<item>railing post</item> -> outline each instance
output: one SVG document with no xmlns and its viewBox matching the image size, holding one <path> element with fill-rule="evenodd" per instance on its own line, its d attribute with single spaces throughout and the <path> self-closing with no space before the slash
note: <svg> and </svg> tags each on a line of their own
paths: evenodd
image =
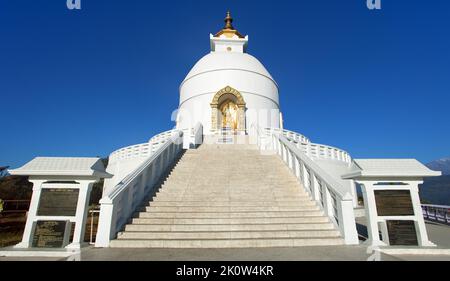
<svg viewBox="0 0 450 281">
<path fill-rule="evenodd" d="M 337 205 L 338 213 L 339 227 L 345 241 L 345 244 L 350 245 L 358 245 L 359 243 L 358 234 L 356 228 L 354 212 L 353 207 L 353 201 L 351 195 L 347 194 L 344 197 L 337 201 L 338 207 Z"/>
<path fill-rule="evenodd" d="M 156 170 L 155 165 L 156 164 L 152 163 L 151 164 L 149 167 L 149 174 L 150 172 L 149 179 L 149 185 L 152 186 L 156 183 L 157 178 L 156 177 Z"/>
<path fill-rule="evenodd" d="M 301 171 L 300 168 L 300 163 L 297 157 L 296 158 L 294 154 L 293 158 L 294 160 L 294 165 L 295 177 L 296 175 L 297 179 L 300 179 L 300 175 Z"/>
<path fill-rule="evenodd" d="M 116 215 L 114 211 L 114 207 L 113 202 L 108 198 L 99 200 L 101 205 L 99 216 L 98 227 L 96 237 L 95 247 L 109 247 L 110 239 L 113 238 L 113 234 L 115 231 L 116 226 L 115 224 L 117 220 Z"/>
<path fill-rule="evenodd" d="M 308 170 L 306 166 L 305 165 L 301 165 L 303 166 L 303 183 L 304 187 L 308 189 L 312 197 L 312 193 L 313 195 L 311 184 L 312 186 L 312 182 L 311 175 Z"/>
<path fill-rule="evenodd" d="M 310 171 L 311 177 L 311 186 L 312 196 L 314 200 L 320 202 L 320 197 L 319 190 L 318 181 L 314 172 Z"/>
<path fill-rule="evenodd" d="M 300 181 L 306 189 L 304 182 L 305 182 L 304 177 L 305 177 L 304 172 L 304 168 L 302 163 L 301 160 L 300 160 L 296 158 L 298 162 L 299 176 Z"/>
<path fill-rule="evenodd" d="M 323 183 L 322 182 L 323 190 L 323 196 L 324 210 L 326 214 L 328 217 L 332 217 L 334 216 L 333 209 L 332 198 L 329 190 L 327 185 Z"/>
<path fill-rule="evenodd" d="M 137 193 L 136 192 L 136 197 L 141 198 L 143 198 L 144 195 L 146 190 L 147 176 L 146 178 L 147 170 L 149 169 L 145 168 L 147 169 L 143 170 L 142 174 L 139 178 L 138 187 L 139 189 Z"/>
<path fill-rule="evenodd" d="M 288 166 L 294 173 L 295 175 L 295 172 L 293 160 L 293 156 L 291 151 L 286 147 L 286 151 L 287 157 Z"/>
<path fill-rule="evenodd" d="M 282 158 L 285 163 L 288 164 L 287 157 L 287 149 L 285 145 L 283 144 L 281 144 L 282 152 Z"/>
</svg>

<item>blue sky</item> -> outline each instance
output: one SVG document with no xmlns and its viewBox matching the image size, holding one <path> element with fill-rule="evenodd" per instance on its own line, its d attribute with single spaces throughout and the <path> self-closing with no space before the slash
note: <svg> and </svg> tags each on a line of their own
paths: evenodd
<svg viewBox="0 0 450 281">
<path fill-rule="evenodd" d="M 177 107 L 179 98 L 178 86 L 196 61 L 209 52 L 209 34 L 221 29 L 226 10 L 230 9 L 235 20 L 234 25 L 241 33 L 249 35 L 249 52 L 261 60 L 280 86 L 280 101 L 287 129 L 303 133 L 315 142 L 328 144 L 347 150 L 356 158 L 416 158 L 423 162 L 450 155 L 450 31 L 450 0 L 382 0 L 381 11 L 367 10 L 365 0 L 244 1 L 179 1 L 81 0 L 82 10 L 71 11 L 66 8 L 66 0 L 1 0 L 0 5 L 0 111 L 2 119 L 0 134 L 0 165 L 20 166 L 36 156 L 107 156 L 111 151 L 124 146 L 147 141 L 150 137 L 173 126 L 170 115 Z"/>
</svg>

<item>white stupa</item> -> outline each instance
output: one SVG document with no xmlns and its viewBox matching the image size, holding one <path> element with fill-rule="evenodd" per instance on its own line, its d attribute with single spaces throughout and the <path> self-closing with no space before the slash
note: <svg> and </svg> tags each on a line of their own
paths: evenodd
<svg viewBox="0 0 450 281">
<path fill-rule="evenodd" d="M 413 159 L 353 159 L 348 152 L 338 148 L 313 142 L 301 134 L 283 129 L 277 84 L 259 60 L 247 53 L 248 36 L 241 35 L 232 25 L 232 19 L 228 11 L 225 21 L 225 27 L 214 35 L 210 35 L 211 51 L 197 62 L 180 85 L 180 101 L 175 128 L 152 137 L 149 141 L 121 148 L 111 153 L 105 173 L 99 158 L 37 158 L 21 168 L 10 171 L 14 175 L 28 175 L 33 183 L 33 196 L 22 241 L 16 248 L 57 246 L 68 250 L 83 246 L 90 191 L 94 182 L 105 178 L 95 245 L 99 247 L 198 248 L 281 247 L 347 245 L 356 245 L 360 243 L 355 216 L 365 216 L 369 236 L 365 244 L 377 246 L 412 246 L 429 247 L 434 245 L 428 238 L 417 187 L 425 177 L 441 175 Z M 364 200 L 364 208 L 358 202 L 357 186 L 361 187 Z M 51 239 L 46 236 L 49 232 L 60 233 Z M 73 229 L 75 238 L 69 239 Z"/>
<path fill-rule="evenodd" d="M 278 85 L 264 66 L 258 59 L 247 53 L 248 37 L 240 34 L 232 25 L 233 20 L 228 11 L 225 21 L 225 27 L 214 35 L 210 34 L 211 52 L 200 59 L 190 71 L 180 85 L 180 95 L 179 116 L 176 128 L 189 128 L 200 122 L 203 126 L 204 135 L 218 133 L 221 128 L 227 127 L 237 134 L 251 134 L 253 129 L 257 126 L 264 127 L 281 128 L 281 116 L 279 102 Z"/>
</svg>

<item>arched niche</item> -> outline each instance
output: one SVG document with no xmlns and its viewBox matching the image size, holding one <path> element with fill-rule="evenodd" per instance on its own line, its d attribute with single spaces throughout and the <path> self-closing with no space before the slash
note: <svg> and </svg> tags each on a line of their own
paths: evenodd
<svg viewBox="0 0 450 281">
<path fill-rule="evenodd" d="M 224 125 L 224 118 L 227 119 L 228 114 L 230 111 L 234 113 L 235 108 L 236 110 L 236 121 L 232 115 L 233 121 L 237 122 L 235 126 L 231 126 L 235 133 L 245 133 L 245 106 L 246 104 L 240 92 L 230 86 L 226 86 L 226 87 L 218 91 L 214 96 L 211 103 L 211 132 L 218 132 Z"/>
</svg>

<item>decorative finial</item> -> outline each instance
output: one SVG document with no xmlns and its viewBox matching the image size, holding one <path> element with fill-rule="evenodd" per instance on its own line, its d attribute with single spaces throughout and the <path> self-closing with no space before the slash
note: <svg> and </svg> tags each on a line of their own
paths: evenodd
<svg viewBox="0 0 450 281">
<path fill-rule="evenodd" d="M 224 19 L 225 25 L 225 27 L 214 35 L 215 37 L 219 37 L 222 35 L 223 35 L 228 38 L 233 38 L 233 36 L 237 36 L 239 38 L 244 38 L 244 36 L 237 31 L 232 25 L 233 19 L 231 16 L 231 15 L 230 11 L 227 11 L 226 18 Z"/>
<path fill-rule="evenodd" d="M 230 11 L 227 11 L 227 13 L 226 17 L 224 21 L 225 21 L 225 29 L 232 29 L 232 30 L 234 29 L 232 25 L 233 19 L 231 16 L 231 15 Z"/>
</svg>

